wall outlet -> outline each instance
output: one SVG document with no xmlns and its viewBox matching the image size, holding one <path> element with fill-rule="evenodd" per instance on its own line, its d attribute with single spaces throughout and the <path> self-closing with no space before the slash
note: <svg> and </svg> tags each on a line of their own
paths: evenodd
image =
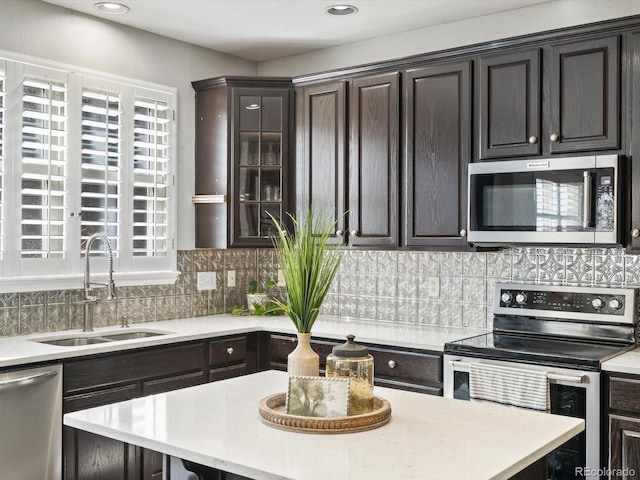
<svg viewBox="0 0 640 480">
<path fill-rule="evenodd" d="M 277 286 L 281 287 L 285 287 L 286 285 L 283 274 L 282 269 L 278 269 L 277 272 Z"/>
<path fill-rule="evenodd" d="M 236 271 L 234 270 L 228 270 L 227 273 L 227 287 L 235 287 L 236 285 Z"/>
<path fill-rule="evenodd" d="M 431 297 L 439 297 L 440 287 L 439 277 L 428 277 L 428 296 Z"/>
<path fill-rule="evenodd" d="M 216 272 L 197 272 L 197 291 L 210 290 L 216 290 Z"/>
</svg>

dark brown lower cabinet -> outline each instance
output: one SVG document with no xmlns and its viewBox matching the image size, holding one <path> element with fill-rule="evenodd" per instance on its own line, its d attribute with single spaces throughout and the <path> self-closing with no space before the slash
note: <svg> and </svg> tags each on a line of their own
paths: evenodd
<svg viewBox="0 0 640 480">
<path fill-rule="evenodd" d="M 640 376 L 608 374 L 607 379 L 608 415 L 609 452 L 608 457 L 608 467 L 611 471 L 610 479 L 619 479 L 636 478 L 640 471 L 640 401 Z"/>
<path fill-rule="evenodd" d="M 70 361 L 64 364 L 63 409 L 65 413 L 187 387 L 257 371 L 259 333 L 244 335 L 239 335 L 167 346 L 138 349 Z M 65 426 L 63 436 L 63 468 L 65 480 L 162 480 L 163 469 L 162 454 Z"/>
<path fill-rule="evenodd" d="M 249 333 L 251 334 L 216 339 L 209 342 L 209 381 L 215 381 L 257 372 L 258 370 L 259 333 Z"/>
<path fill-rule="evenodd" d="M 442 396 L 442 354 L 438 352 L 370 344 L 365 344 L 374 359 L 374 379 L 375 385 Z M 296 339 L 293 335 L 279 334 L 264 334 L 262 348 L 266 352 L 264 356 L 266 363 L 263 369 L 287 370 L 287 356 L 296 347 Z M 334 346 L 344 342 L 323 338 L 312 338 L 311 343 L 312 347 L 320 356 L 320 371 L 324 371 L 326 358 Z"/>
</svg>

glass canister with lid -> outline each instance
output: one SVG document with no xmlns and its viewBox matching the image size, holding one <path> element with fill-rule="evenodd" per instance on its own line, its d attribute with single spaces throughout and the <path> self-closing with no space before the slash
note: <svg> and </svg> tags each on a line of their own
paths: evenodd
<svg viewBox="0 0 640 480">
<path fill-rule="evenodd" d="M 335 346 L 326 359 L 326 377 L 350 378 L 348 415 L 356 415 L 371 412 L 373 408 L 374 364 L 373 358 L 369 353 L 368 348 L 354 342 L 355 335 L 347 335 L 347 343 Z"/>
</svg>

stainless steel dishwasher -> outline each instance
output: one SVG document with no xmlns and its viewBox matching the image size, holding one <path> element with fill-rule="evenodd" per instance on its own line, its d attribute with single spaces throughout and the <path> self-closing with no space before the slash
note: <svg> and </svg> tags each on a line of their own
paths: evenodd
<svg viewBox="0 0 640 480">
<path fill-rule="evenodd" d="M 0 372 L 0 463 L 2 471 L 1 477 L 13 480 L 60 480 L 62 476 L 62 371 L 61 364 L 42 367 Z"/>
</svg>

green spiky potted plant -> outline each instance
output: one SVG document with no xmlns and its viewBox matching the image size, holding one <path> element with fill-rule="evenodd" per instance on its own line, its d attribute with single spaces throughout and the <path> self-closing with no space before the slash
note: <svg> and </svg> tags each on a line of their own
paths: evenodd
<svg viewBox="0 0 640 480">
<path fill-rule="evenodd" d="M 344 251 L 342 247 L 330 241 L 340 218 L 332 221 L 327 215 L 317 214 L 311 209 L 297 219 L 290 215 L 292 228 L 288 228 L 272 218 L 278 233 L 273 239 L 276 254 L 286 287 L 286 301 L 273 300 L 293 322 L 297 330 L 298 344 L 288 359 L 288 375 L 318 376 L 319 371 L 319 357 L 310 346 L 310 341 L 312 328 L 319 314 L 325 297 L 334 279 L 343 257 Z"/>
</svg>

